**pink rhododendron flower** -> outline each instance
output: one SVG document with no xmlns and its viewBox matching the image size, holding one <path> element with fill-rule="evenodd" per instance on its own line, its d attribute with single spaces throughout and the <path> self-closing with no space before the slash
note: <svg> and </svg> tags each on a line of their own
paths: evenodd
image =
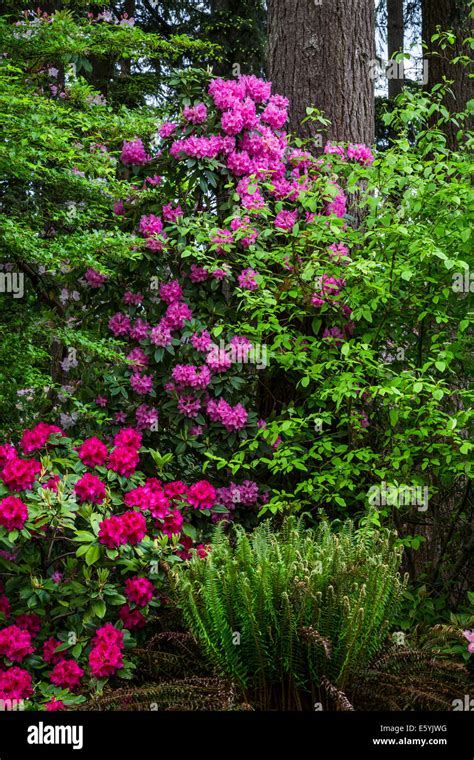
<svg viewBox="0 0 474 760">
<path fill-rule="evenodd" d="M 92 268 L 88 268 L 85 273 L 84 278 L 89 286 L 94 289 L 98 289 L 102 287 L 107 280 L 107 276 L 102 274 L 98 272 Z"/>
<path fill-rule="evenodd" d="M 181 395 L 178 400 L 178 411 L 186 417 L 190 418 L 194 418 L 198 415 L 201 408 L 201 401 L 193 395 Z"/>
<path fill-rule="evenodd" d="M 131 610 L 128 604 L 122 605 L 119 610 L 119 616 L 122 621 L 125 628 L 129 630 L 137 630 L 144 627 L 146 624 L 146 620 L 142 613 L 138 609 Z"/>
<path fill-rule="evenodd" d="M 28 490 L 32 488 L 37 476 L 41 471 L 41 464 L 37 461 L 33 459 L 27 460 L 16 458 L 8 461 L 4 467 L 1 474 L 2 482 L 12 491 L 17 491 Z"/>
<path fill-rule="evenodd" d="M 191 336 L 191 343 L 195 349 L 201 352 L 206 352 L 212 344 L 212 340 L 210 335 L 208 331 L 204 330 L 201 334 L 195 333 Z"/>
<path fill-rule="evenodd" d="M 190 486 L 187 492 L 187 500 L 191 506 L 192 506 L 196 509 L 209 509 L 214 505 L 216 498 L 216 492 L 214 487 L 206 480 L 201 480 Z"/>
<path fill-rule="evenodd" d="M 298 214 L 297 210 L 293 211 L 286 211 L 284 210 L 279 212 L 275 218 L 274 223 L 275 227 L 282 230 L 287 231 L 292 230 L 297 220 Z"/>
<path fill-rule="evenodd" d="M 238 283 L 241 288 L 249 290 L 254 291 L 258 289 L 258 284 L 255 279 L 258 275 L 258 272 L 250 268 L 246 268 L 239 274 L 238 279 Z"/>
<path fill-rule="evenodd" d="M 143 302 L 144 298 L 141 293 L 134 293 L 130 291 L 126 291 L 123 296 L 123 302 L 127 305 L 139 305 Z"/>
<path fill-rule="evenodd" d="M 181 531 L 184 520 L 182 515 L 179 510 L 175 509 L 167 514 L 164 519 L 162 525 L 160 526 L 163 533 L 171 538 L 172 536 L 180 533 Z"/>
<path fill-rule="evenodd" d="M 177 301 L 181 301 L 183 296 L 183 292 L 181 286 L 177 280 L 173 280 L 168 283 L 163 283 L 160 285 L 159 292 L 160 297 L 165 303 L 170 304 Z"/>
<path fill-rule="evenodd" d="M 192 283 L 196 284 L 204 281 L 208 279 L 209 274 L 207 269 L 203 267 L 200 267 L 192 263 L 189 275 L 189 277 Z"/>
<path fill-rule="evenodd" d="M 150 156 L 148 156 L 141 140 L 137 138 L 135 140 L 123 143 L 120 159 L 124 165 L 144 165 L 150 160 Z"/>
<path fill-rule="evenodd" d="M 239 84 L 244 86 L 246 95 L 253 99 L 254 103 L 263 103 L 267 101 L 271 94 L 271 82 L 267 82 L 253 75 L 244 75 L 239 78 Z"/>
<path fill-rule="evenodd" d="M 108 324 L 109 328 L 113 334 L 117 337 L 127 335 L 130 329 L 131 325 L 130 318 L 124 314 L 119 312 L 110 318 Z"/>
<path fill-rule="evenodd" d="M 143 577 L 135 576 L 135 577 L 127 579 L 125 583 L 125 595 L 130 603 L 134 604 L 139 607 L 144 607 L 152 600 L 154 592 L 154 584 L 148 579 Z"/>
<path fill-rule="evenodd" d="M 73 690 L 80 685 L 80 682 L 84 674 L 84 670 L 73 660 L 61 659 L 54 667 L 50 674 L 50 679 L 52 683 L 63 688 L 65 688 Z"/>
<path fill-rule="evenodd" d="M 141 395 L 146 395 L 151 393 L 153 389 L 153 376 L 149 375 L 143 375 L 138 372 L 134 372 L 130 378 L 130 382 L 131 386 L 135 392 Z"/>
<path fill-rule="evenodd" d="M 59 647 L 63 642 L 53 637 L 50 637 L 44 642 L 43 647 L 43 658 L 46 663 L 56 664 L 64 658 L 64 652 L 56 652 L 57 647 Z"/>
<path fill-rule="evenodd" d="M 116 645 L 101 641 L 91 649 L 89 656 L 89 664 L 92 675 L 97 678 L 107 678 L 115 674 L 115 672 L 123 667 L 123 655 L 121 649 Z"/>
<path fill-rule="evenodd" d="M 173 340 L 170 328 L 166 322 L 163 319 L 159 324 L 151 329 L 150 335 L 150 339 L 153 344 L 160 347 L 165 347 L 171 344 Z"/>
<path fill-rule="evenodd" d="M 145 511 L 149 511 L 153 517 L 158 518 L 164 517 L 170 508 L 170 502 L 165 494 L 160 482 L 155 479 L 148 479 L 144 485 L 131 490 L 124 495 L 124 502 L 129 506 L 136 506 Z"/>
<path fill-rule="evenodd" d="M 175 207 L 172 206 L 172 203 L 168 203 L 163 207 L 162 211 L 164 219 L 169 222 L 174 223 L 183 215 L 183 210 L 179 204 Z"/>
<path fill-rule="evenodd" d="M 126 355 L 127 360 L 131 361 L 138 368 L 142 368 L 148 365 L 149 359 L 146 353 L 140 347 L 136 347 Z"/>
<path fill-rule="evenodd" d="M 468 643 L 468 651 L 470 654 L 474 654 L 474 629 L 472 630 L 464 630 L 463 632 L 463 636 L 467 639 Z"/>
<path fill-rule="evenodd" d="M 81 460 L 86 466 L 93 467 L 104 465 L 108 455 L 108 450 L 106 445 L 101 440 L 96 437 L 92 437 L 83 441 L 83 443 L 77 448 L 78 455 Z"/>
<path fill-rule="evenodd" d="M 188 488 L 186 484 L 181 481 L 173 481 L 164 485 L 164 492 L 166 496 L 170 499 L 179 499 L 180 497 L 184 497 L 187 492 Z"/>
<path fill-rule="evenodd" d="M 124 428 L 115 435 L 113 440 L 114 446 L 130 446 L 138 450 L 140 449 L 142 442 L 142 436 L 136 429 L 132 428 Z"/>
<path fill-rule="evenodd" d="M 12 625 L 0 630 L 0 655 L 14 662 L 22 662 L 25 657 L 34 651 L 31 640 L 31 634 L 26 630 L 16 625 Z"/>
<path fill-rule="evenodd" d="M 17 666 L 13 666 L 4 671 L 0 671 L 0 699 L 5 700 L 18 700 L 27 699 L 33 694 L 32 681 L 32 676 L 25 670 Z"/>
<path fill-rule="evenodd" d="M 0 471 L 4 465 L 8 462 L 17 457 L 17 454 L 15 449 L 12 445 L 8 444 L 3 444 L 5 445 L 0 445 Z"/>
<path fill-rule="evenodd" d="M 102 396 L 98 396 L 95 400 L 95 402 L 98 406 L 102 407 L 106 407 L 108 403 L 108 401 L 107 397 Z"/>
<path fill-rule="evenodd" d="M 24 453 L 28 454 L 35 450 L 39 449 L 46 445 L 50 436 L 55 433 L 58 433 L 64 435 L 63 431 L 57 426 L 44 423 L 39 423 L 36 427 L 30 430 L 25 430 L 21 440 L 20 445 Z"/>
<path fill-rule="evenodd" d="M 136 410 L 135 414 L 136 418 L 137 426 L 140 429 L 156 429 L 158 422 L 159 417 L 157 408 L 152 407 L 145 404 L 141 404 Z"/>
<path fill-rule="evenodd" d="M 206 362 L 213 372 L 220 373 L 227 371 L 232 366 L 232 360 L 230 355 L 226 349 L 213 346 L 206 357 Z"/>
<path fill-rule="evenodd" d="M 112 470 L 127 478 L 131 476 L 135 472 L 139 462 L 139 455 L 135 445 L 118 445 L 113 450 L 110 455 L 107 468 Z M 136 437 L 133 441 L 137 441 Z"/>
<path fill-rule="evenodd" d="M 117 548 L 121 545 L 126 543 L 126 539 L 121 518 L 118 516 L 112 516 L 112 517 L 105 519 L 100 523 L 99 538 L 99 543 L 104 544 L 107 548 L 112 549 Z"/>
<path fill-rule="evenodd" d="M 363 144 L 349 144 L 347 150 L 347 157 L 352 160 L 356 161 L 362 165 L 366 166 L 370 166 L 374 160 L 374 156 L 372 152 L 369 147 Z"/>
<path fill-rule="evenodd" d="M 59 700 L 54 697 L 45 704 L 45 710 L 49 712 L 60 711 L 67 709 L 65 703 L 61 700 Z"/>
<path fill-rule="evenodd" d="M 344 147 L 341 145 L 334 145 L 330 142 L 327 142 L 324 148 L 324 153 L 329 154 L 334 154 L 339 156 L 344 161 L 346 157 Z"/>
<path fill-rule="evenodd" d="M 178 126 L 176 123 L 170 122 L 166 122 L 161 125 L 158 131 L 160 136 L 165 139 L 172 135 L 176 130 Z"/>
<path fill-rule="evenodd" d="M 60 481 L 60 476 L 58 475 L 54 475 L 44 484 L 43 488 L 58 493 L 58 485 Z"/>
<path fill-rule="evenodd" d="M 141 319 L 137 319 L 133 324 L 130 329 L 129 334 L 130 338 L 139 342 L 147 338 L 150 330 L 150 325 L 145 321 Z"/>
<path fill-rule="evenodd" d="M 205 103 L 199 103 L 191 107 L 186 105 L 183 110 L 183 116 L 185 120 L 195 125 L 201 124 L 206 121 L 207 117 L 207 109 Z"/>
<path fill-rule="evenodd" d="M 103 502 L 106 495 L 106 491 L 104 483 L 96 476 L 87 472 L 83 477 L 78 480 L 74 487 L 74 490 L 80 503 L 88 501 L 94 504 L 99 504 Z"/>
<path fill-rule="evenodd" d="M 167 326 L 172 330 L 179 329 L 183 329 L 186 320 L 192 320 L 192 312 L 186 303 L 176 302 L 172 302 L 168 307 L 165 314 L 164 320 Z"/>
<path fill-rule="evenodd" d="M 125 513 L 121 516 L 123 531 L 126 538 L 126 542 L 132 545 L 136 545 L 142 541 L 146 533 L 146 522 L 145 518 L 142 514 L 135 511 L 130 511 Z"/>
<path fill-rule="evenodd" d="M 15 530 L 22 530 L 25 523 L 28 518 L 28 510 L 26 505 L 18 497 L 10 496 L 0 500 L 0 526 L 6 528 L 9 532 Z"/>
<path fill-rule="evenodd" d="M 162 219 L 152 214 L 141 217 L 139 225 L 139 230 L 145 237 L 149 237 L 157 235 L 162 233 L 163 228 L 163 224 Z"/>
</svg>

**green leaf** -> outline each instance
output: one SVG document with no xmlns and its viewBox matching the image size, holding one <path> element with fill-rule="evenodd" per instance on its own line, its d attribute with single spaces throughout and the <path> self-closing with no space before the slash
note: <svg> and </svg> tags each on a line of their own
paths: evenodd
<svg viewBox="0 0 474 760">
<path fill-rule="evenodd" d="M 96 544 L 89 547 L 85 556 L 85 561 L 88 566 L 92 565 L 99 559 L 100 555 L 100 547 Z"/>
<path fill-rule="evenodd" d="M 93 608 L 95 613 L 97 617 L 101 619 L 105 616 L 106 610 L 106 605 L 104 601 L 98 601 L 93 604 Z"/>
</svg>

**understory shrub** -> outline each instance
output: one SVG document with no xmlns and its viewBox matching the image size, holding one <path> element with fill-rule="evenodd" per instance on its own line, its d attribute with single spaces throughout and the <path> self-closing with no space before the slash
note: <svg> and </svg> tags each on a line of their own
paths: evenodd
<svg viewBox="0 0 474 760">
<path fill-rule="evenodd" d="M 172 565 L 183 561 L 195 551 L 203 557 L 208 549 L 196 541 L 198 535 L 212 524 L 212 516 L 224 509 L 214 488 L 205 479 L 191 484 L 148 476 L 156 473 L 157 463 L 142 445 L 141 436 L 135 429 L 123 428 L 110 440 L 102 441 L 96 437 L 74 442 L 56 426 L 40 423 L 34 429 L 24 431 L 18 449 L 9 444 L 0 445 L 0 704 L 13 701 L 48 710 L 74 705 L 84 699 L 83 693 L 100 693 L 109 678 L 132 679 L 134 647 L 148 634 L 148 627 L 167 603 L 166 574 Z"/>
<path fill-rule="evenodd" d="M 355 675 L 364 669 L 382 647 L 399 606 L 404 583 L 399 574 L 401 551 L 389 533 L 357 531 L 349 520 L 335 533 L 325 521 L 315 530 L 305 529 L 300 519 L 288 518 L 280 530 L 275 531 L 267 520 L 248 535 L 239 525 L 230 536 L 217 527 L 208 555 L 202 561 L 192 558 L 186 568 L 175 570 L 177 597 L 187 624 L 200 643 L 206 656 L 224 674 L 236 682 L 250 703 L 261 708 L 300 709 L 318 698 L 320 689 L 342 691 Z"/>
</svg>

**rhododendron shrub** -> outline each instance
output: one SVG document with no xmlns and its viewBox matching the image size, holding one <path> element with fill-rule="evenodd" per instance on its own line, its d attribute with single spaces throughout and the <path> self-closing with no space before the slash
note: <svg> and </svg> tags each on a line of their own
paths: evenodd
<svg viewBox="0 0 474 760">
<path fill-rule="evenodd" d="M 134 646 L 160 615 L 160 608 L 167 602 L 165 569 L 196 554 L 206 556 L 206 539 L 213 522 L 237 508 L 254 509 L 262 498 L 254 482 L 235 487 L 242 500 L 236 505 L 226 488 L 217 489 L 205 479 L 187 483 L 170 480 L 164 464 L 160 473 L 136 429 L 123 427 L 114 437 L 72 441 L 59 427 L 39 423 L 34 429 L 25 431 L 17 447 L 9 443 L 0 445 L 0 699 L 26 700 L 27 706 L 54 710 L 76 704 L 89 692 L 103 688 L 105 678 L 132 678 Z"/>
<path fill-rule="evenodd" d="M 129 193 L 115 210 L 141 257 L 126 271 L 85 288 L 83 299 L 95 304 L 94 320 L 115 342 L 124 359 L 96 377 L 88 367 L 88 380 L 79 392 L 82 399 L 102 408 L 113 431 L 123 424 L 136 427 L 155 448 L 173 452 L 175 472 L 190 471 L 197 477 L 205 461 L 217 456 L 232 457 L 242 441 L 259 439 L 258 454 L 271 458 L 274 442 L 259 436 L 265 387 L 271 391 L 274 358 L 268 349 L 276 336 L 251 315 L 252 305 L 264 302 L 278 320 L 278 301 L 300 262 L 285 249 L 300 238 L 325 242 L 328 252 L 320 280 L 302 294 L 301 308 L 315 316 L 326 306 L 330 330 L 347 337 L 353 330 L 344 290 L 343 267 L 346 202 L 344 172 L 337 176 L 330 149 L 320 157 L 294 145 L 285 131 L 289 101 L 272 91 L 271 84 L 252 76 L 243 76 L 236 80 L 211 79 L 202 93 L 201 82 L 190 79 L 175 118 L 160 125 L 155 141 L 146 146 L 140 138 L 124 143 L 120 157 L 124 175 L 130 178 Z M 344 154 L 347 165 L 354 164 L 364 169 L 374 161 L 369 148 L 354 146 Z M 279 353 L 292 347 L 279 342 L 273 347 Z M 212 482 L 221 483 L 214 469 Z"/>
<path fill-rule="evenodd" d="M 285 131 L 288 103 L 265 82 L 249 76 L 227 81 L 209 78 L 204 86 L 195 71 L 176 81 L 175 109 L 154 138 L 124 149 L 127 157 L 139 151 L 138 163 L 121 162 L 121 175 L 129 186 L 116 211 L 123 234 L 129 234 L 134 258 L 99 287 L 82 288 L 86 316 L 70 311 L 114 346 L 123 359 L 93 364 L 86 355 L 69 375 L 81 399 L 74 422 L 93 436 L 97 431 L 88 425 L 87 408 L 100 409 L 103 421 L 114 434 L 122 424 L 139 429 L 148 445 L 171 454 L 170 468 L 174 476 L 197 482 L 204 474 L 215 489 L 240 489 L 247 480 L 265 485 L 271 496 L 261 510 L 322 509 L 331 516 L 357 515 L 376 524 L 392 518 L 392 505 L 369 503 L 369 488 L 385 484 L 427 488 L 434 516 L 443 511 L 446 490 L 455 501 L 466 487 L 471 449 L 467 437 L 470 401 L 456 379 L 469 365 L 465 281 L 453 278 L 468 268 L 469 229 L 461 210 L 470 195 L 466 154 L 447 152 L 437 131 L 421 129 L 415 140 L 407 130 L 415 113 L 418 124 L 427 126 L 437 100 L 405 93 L 406 103 L 393 113 L 400 139 L 381 155 L 362 145 L 326 144 L 322 149 L 290 138 Z M 404 540 L 415 549 L 420 546 L 416 504 L 400 504 L 403 524 L 413 523 Z M 447 520 L 439 520 L 436 530 L 441 537 Z"/>
</svg>

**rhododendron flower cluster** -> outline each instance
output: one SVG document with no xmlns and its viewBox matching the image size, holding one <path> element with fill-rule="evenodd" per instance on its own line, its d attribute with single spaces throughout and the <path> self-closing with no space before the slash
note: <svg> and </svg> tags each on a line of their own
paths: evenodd
<svg viewBox="0 0 474 760">
<path fill-rule="evenodd" d="M 2 470 L 0 476 L 4 484 L 12 491 L 22 491 L 31 489 L 38 475 L 41 471 L 41 465 L 36 459 L 25 460 L 18 458 L 8 460 Z"/>
<path fill-rule="evenodd" d="M 123 668 L 123 660 L 124 638 L 122 632 L 109 623 L 107 623 L 96 631 L 92 644 L 93 645 L 89 655 L 89 664 L 92 675 L 97 678 L 106 678 L 115 674 L 117 670 Z"/>
<path fill-rule="evenodd" d="M 90 502 L 94 504 L 99 504 L 103 502 L 106 495 L 106 491 L 104 483 L 96 476 L 87 472 L 83 477 L 78 480 L 74 487 L 79 503 Z"/>
<path fill-rule="evenodd" d="M 23 527 L 28 517 L 28 510 L 26 505 L 18 497 L 10 496 L 0 500 L 0 525 L 7 529 L 8 531 L 12 531 L 16 529 L 21 530 Z"/>
<path fill-rule="evenodd" d="M 13 666 L 4 671 L 0 671 L 0 699 L 5 700 L 26 700 L 32 695 L 33 691 L 31 674 L 26 670 L 17 666 Z"/>
<path fill-rule="evenodd" d="M 125 587 L 125 595 L 130 603 L 134 604 L 139 607 L 144 607 L 153 599 L 154 589 L 153 583 L 149 579 L 137 576 L 126 580 Z"/>
<path fill-rule="evenodd" d="M 22 449 L 25 454 L 29 454 L 33 451 L 43 448 L 46 444 L 50 436 L 56 433 L 64 435 L 62 429 L 56 426 L 43 423 L 39 423 L 34 429 L 25 431 L 22 437 L 20 444 Z"/>
<path fill-rule="evenodd" d="M 126 165 L 142 165 L 147 163 L 150 159 L 150 158 L 147 154 L 143 144 L 141 140 L 137 138 L 138 139 L 124 143 L 122 149 L 120 160 Z"/>
<path fill-rule="evenodd" d="M 85 440 L 78 449 L 78 453 L 79 457 L 84 464 L 90 467 L 103 466 L 108 456 L 108 450 L 106 445 L 101 440 L 96 437 L 92 437 Z"/>
<path fill-rule="evenodd" d="M 15 662 L 22 662 L 26 656 L 34 651 L 31 640 L 31 634 L 26 630 L 16 625 L 12 625 L 0 630 L 0 656 L 6 657 L 9 660 Z"/>
<path fill-rule="evenodd" d="M 84 675 L 84 669 L 79 666 L 74 660 L 68 659 L 61 659 L 53 668 L 50 674 L 50 679 L 53 684 L 64 688 L 73 690 L 80 686 L 81 680 Z"/>
<path fill-rule="evenodd" d="M 146 532 L 146 521 L 143 515 L 135 511 L 130 511 L 118 516 L 113 516 L 104 520 L 100 523 L 99 542 L 111 549 L 116 548 L 123 544 L 135 545 L 141 542 L 145 536 Z"/>
</svg>

